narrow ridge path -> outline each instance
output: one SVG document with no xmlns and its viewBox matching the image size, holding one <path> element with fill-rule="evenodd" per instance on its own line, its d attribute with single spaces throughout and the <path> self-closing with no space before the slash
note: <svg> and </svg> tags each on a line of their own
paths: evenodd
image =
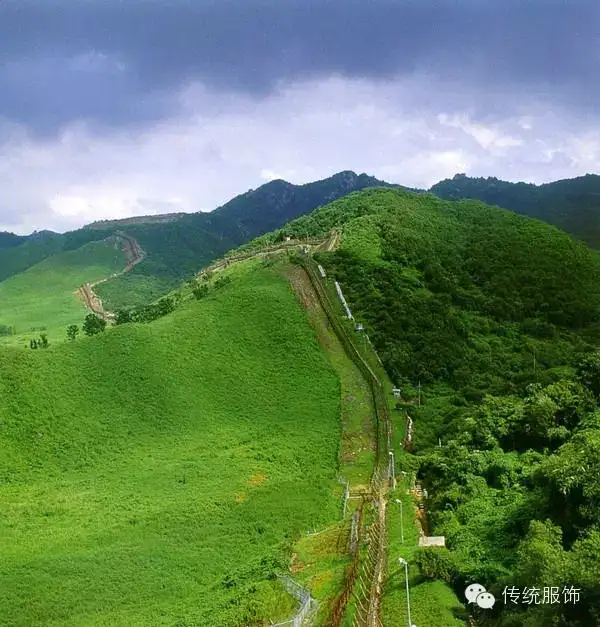
<svg viewBox="0 0 600 627">
<path fill-rule="evenodd" d="M 109 276 L 95 281 L 91 283 L 86 283 L 76 290 L 74 293 L 82 299 L 85 307 L 94 313 L 105 319 L 114 317 L 114 313 L 105 311 L 101 300 L 97 294 L 93 291 L 94 287 L 109 280 L 119 277 L 128 272 L 145 259 L 146 255 L 139 244 L 136 239 L 123 232 L 117 232 L 111 237 L 125 254 L 128 261 L 127 265 L 120 271 Z"/>
</svg>

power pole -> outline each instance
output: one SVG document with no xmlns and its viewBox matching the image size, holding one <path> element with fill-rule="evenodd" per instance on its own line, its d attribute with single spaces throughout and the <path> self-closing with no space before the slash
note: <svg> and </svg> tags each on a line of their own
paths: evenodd
<svg viewBox="0 0 600 627">
<path fill-rule="evenodd" d="M 418 405 L 421 405 L 421 389 L 420 378 L 418 381 Z"/>
</svg>

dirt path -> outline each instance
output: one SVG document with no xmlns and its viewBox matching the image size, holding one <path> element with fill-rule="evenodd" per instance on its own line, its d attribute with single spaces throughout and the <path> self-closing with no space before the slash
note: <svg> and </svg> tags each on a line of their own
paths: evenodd
<svg viewBox="0 0 600 627">
<path fill-rule="evenodd" d="M 336 230 L 333 230 L 327 239 L 315 247 L 314 252 L 331 252 L 335 250 L 339 247 L 340 239 L 340 232 Z"/>
<path fill-rule="evenodd" d="M 73 293 L 81 298 L 85 307 L 94 313 L 105 319 L 114 317 L 114 313 L 105 311 L 101 300 L 97 294 L 93 291 L 94 287 L 109 280 L 116 278 L 128 272 L 145 258 L 145 253 L 140 246 L 137 240 L 123 232 L 118 232 L 111 236 L 117 246 L 125 253 L 128 263 L 122 270 L 107 277 L 95 281 L 91 283 L 85 283 Z"/>
</svg>

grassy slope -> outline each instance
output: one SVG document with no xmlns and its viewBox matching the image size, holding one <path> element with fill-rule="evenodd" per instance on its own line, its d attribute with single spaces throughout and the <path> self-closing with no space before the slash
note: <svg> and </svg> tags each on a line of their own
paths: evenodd
<svg viewBox="0 0 600 627">
<path fill-rule="evenodd" d="M 293 539 L 308 529 L 327 525 L 338 516 L 339 501 L 332 498 L 336 485 L 336 462 L 339 434 L 339 383 L 285 280 L 271 270 L 247 271 L 216 294 L 149 325 L 123 325 L 98 336 L 36 352 L 5 349 L 0 353 L 0 499 L 3 505 L 0 521 L 0 614 L 5 625 L 232 625 L 249 623 L 252 615 L 275 618 L 288 614 L 293 603 L 268 576 L 276 563 L 286 563 Z"/>
<path fill-rule="evenodd" d="M 73 251 L 59 253 L 48 258 L 20 273 L 0 282 L 0 324 L 14 326 L 17 335 L 0 338 L 1 343 L 26 343 L 28 335 L 37 336 L 37 333 L 30 333 L 30 328 L 46 326 L 50 342 L 62 340 L 65 336 L 65 329 L 68 324 L 82 322 L 86 312 L 81 302 L 72 292 L 85 282 L 91 282 L 122 269 L 126 263 L 125 255 L 108 242 L 93 242 Z"/>
</svg>

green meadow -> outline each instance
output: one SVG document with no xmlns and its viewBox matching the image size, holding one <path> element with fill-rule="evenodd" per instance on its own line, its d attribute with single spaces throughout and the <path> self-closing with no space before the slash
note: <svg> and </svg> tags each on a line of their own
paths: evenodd
<svg viewBox="0 0 600 627">
<path fill-rule="evenodd" d="M 26 345 L 30 337 L 38 337 L 40 328 L 45 326 L 50 342 L 62 341 L 65 337 L 66 327 L 70 324 L 80 324 L 87 313 L 83 304 L 73 292 L 84 283 L 97 280 L 123 269 L 127 262 L 124 253 L 107 242 L 95 242 L 84 245 L 76 250 L 55 254 L 32 266 L 20 274 L 16 274 L 0 282 L 0 324 L 13 327 L 16 335 L 8 336 L 0 336 L 0 343 Z"/>
<path fill-rule="evenodd" d="M 275 270 L 253 264 L 232 275 L 232 282 L 203 299 L 183 304 L 176 312 L 150 324 L 124 324 L 97 336 L 54 345 L 42 352 L 0 346 L 0 623 L 9 626 L 134 626 L 263 625 L 292 615 L 297 602 L 285 593 L 273 574 L 287 570 L 294 543 L 310 529 L 323 529 L 340 518 L 337 472 L 340 431 L 340 382 L 286 279 Z"/>
</svg>

